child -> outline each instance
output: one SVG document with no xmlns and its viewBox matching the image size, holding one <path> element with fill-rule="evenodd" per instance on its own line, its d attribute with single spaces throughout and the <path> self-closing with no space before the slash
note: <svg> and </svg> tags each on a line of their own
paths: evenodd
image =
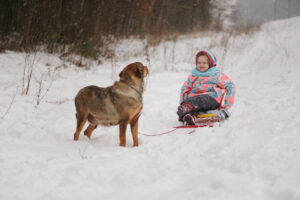
<svg viewBox="0 0 300 200">
<path fill-rule="evenodd" d="M 222 97 L 223 91 L 221 90 L 227 90 L 224 103 L 221 110 L 217 114 L 220 120 L 225 119 L 229 117 L 228 109 L 233 105 L 234 101 L 234 96 L 236 88 L 233 82 L 223 73 L 216 66 L 216 59 L 215 55 L 211 52 L 207 50 L 202 50 L 204 51 L 199 51 L 196 55 L 196 68 L 192 70 L 192 73 L 184 83 L 181 89 L 180 98 L 180 105 L 178 109 L 177 113 L 179 117 L 179 121 L 183 121 L 188 125 L 195 125 L 195 119 L 199 112 L 205 112 L 210 110 L 214 110 L 218 109 Z"/>
</svg>

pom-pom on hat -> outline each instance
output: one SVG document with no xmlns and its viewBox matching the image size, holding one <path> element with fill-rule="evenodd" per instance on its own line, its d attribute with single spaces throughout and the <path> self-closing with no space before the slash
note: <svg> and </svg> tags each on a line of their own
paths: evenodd
<svg viewBox="0 0 300 200">
<path fill-rule="evenodd" d="M 210 67 L 215 67 L 217 62 L 216 56 L 210 51 L 208 50 L 203 50 L 199 51 L 196 55 L 196 66 L 197 64 L 197 59 L 199 56 L 204 54 L 205 55 L 208 57 L 210 63 Z"/>
</svg>

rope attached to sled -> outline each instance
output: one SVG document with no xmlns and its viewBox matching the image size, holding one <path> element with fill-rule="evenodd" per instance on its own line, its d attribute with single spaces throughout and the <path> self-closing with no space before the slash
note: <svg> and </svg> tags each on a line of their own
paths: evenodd
<svg viewBox="0 0 300 200">
<path fill-rule="evenodd" d="M 169 131 L 164 132 L 156 134 L 146 134 L 139 132 L 139 134 L 146 136 L 159 136 L 171 133 L 179 129 L 181 127 L 173 127 L 175 128 Z M 185 134 L 191 134 L 196 131 L 194 130 L 188 132 Z M 198 128 L 196 127 L 195 127 L 193 128 Z M 183 128 L 182 126 L 181 128 Z"/>
</svg>

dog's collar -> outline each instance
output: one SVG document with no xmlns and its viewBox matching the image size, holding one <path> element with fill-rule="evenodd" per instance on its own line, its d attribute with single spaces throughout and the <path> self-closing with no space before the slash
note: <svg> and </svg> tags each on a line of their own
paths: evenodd
<svg viewBox="0 0 300 200">
<path fill-rule="evenodd" d="M 142 99 L 142 93 L 135 88 L 128 84 L 128 86 L 138 93 L 141 99 Z"/>
</svg>

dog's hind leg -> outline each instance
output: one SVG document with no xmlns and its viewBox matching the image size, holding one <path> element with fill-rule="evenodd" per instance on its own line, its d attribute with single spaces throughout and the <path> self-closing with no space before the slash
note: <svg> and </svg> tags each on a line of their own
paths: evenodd
<svg viewBox="0 0 300 200">
<path fill-rule="evenodd" d="M 76 140 L 76 142 L 79 138 L 80 133 L 85 124 L 87 120 L 87 116 L 86 114 L 84 115 L 77 113 L 76 115 L 77 119 L 77 123 L 76 132 L 74 134 L 74 140 Z"/>
<path fill-rule="evenodd" d="M 125 146 L 126 144 L 126 136 L 127 122 L 120 122 L 119 127 L 119 132 L 120 146 Z"/>
<path fill-rule="evenodd" d="M 84 132 L 85 137 L 86 135 L 90 140 L 93 131 L 95 131 L 93 130 L 97 128 L 97 125 L 89 124 L 89 125 L 85 131 Z"/>
</svg>

